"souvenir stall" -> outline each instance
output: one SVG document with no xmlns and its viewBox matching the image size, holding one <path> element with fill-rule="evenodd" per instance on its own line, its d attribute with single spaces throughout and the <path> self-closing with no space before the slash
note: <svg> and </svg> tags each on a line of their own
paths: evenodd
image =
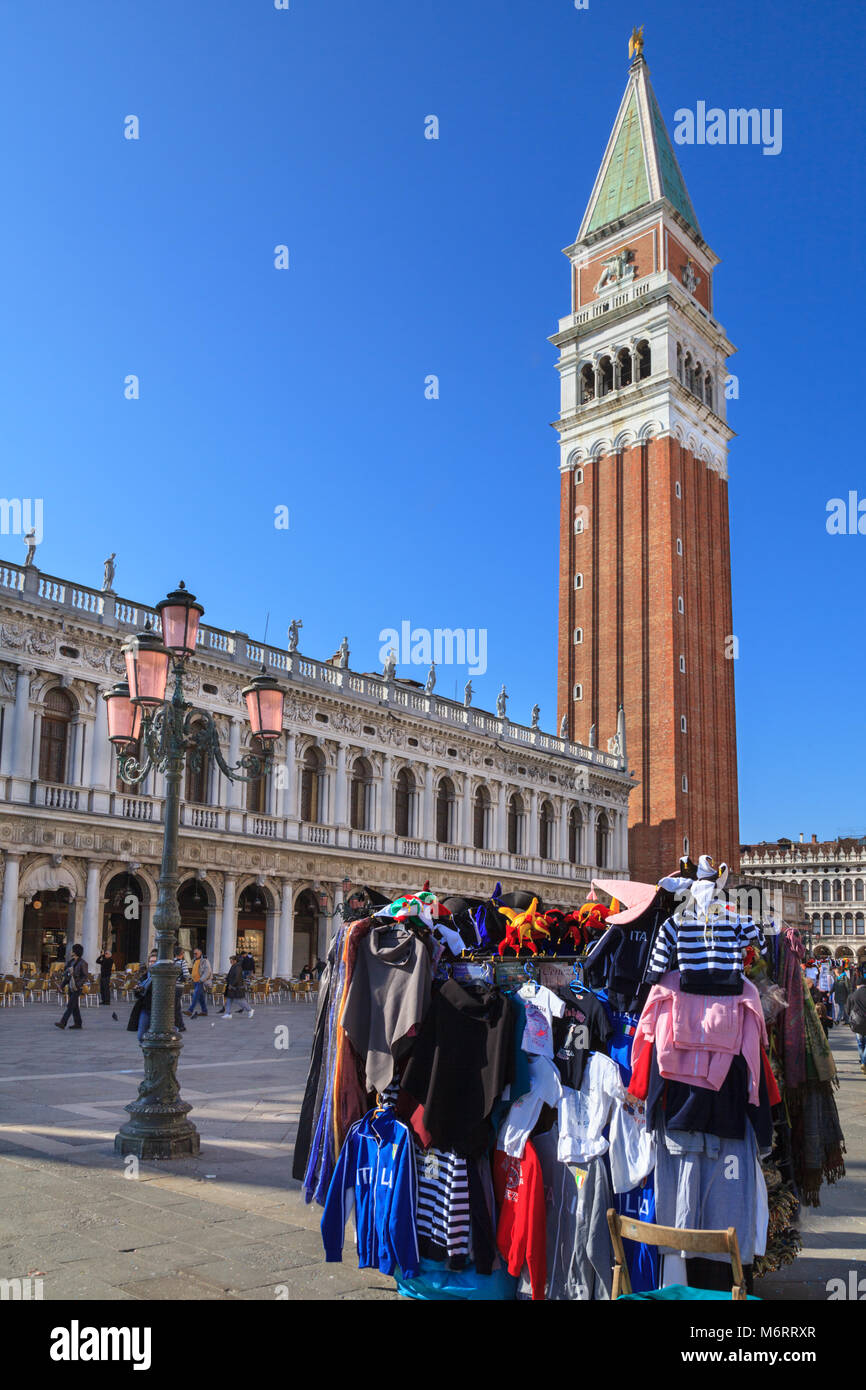
<svg viewBox="0 0 866 1390">
<path fill-rule="evenodd" d="M 357 1262 L 393 1277 L 403 1295 L 418 1299 L 609 1300 L 613 1259 L 607 1212 L 680 1228 L 735 1229 L 748 1284 L 798 1253 L 795 1221 L 799 1200 L 817 1200 L 817 1187 L 842 1175 L 842 1147 L 826 1049 L 820 1049 L 799 974 L 798 936 L 739 917 L 724 897 L 726 872 L 707 856 L 654 885 L 597 880 L 588 903 L 570 912 L 545 910 L 539 897 L 496 890 L 487 902 L 437 898 L 428 887 L 336 927 L 321 984 L 312 1053 L 292 1169 L 308 1201 L 321 1205 L 325 1259 L 347 1259 L 347 1218 L 353 1214 Z M 624 1245 L 634 1293 L 675 1285 L 730 1292 L 730 1264 L 725 1256 L 696 1258 L 627 1240 Z"/>
</svg>

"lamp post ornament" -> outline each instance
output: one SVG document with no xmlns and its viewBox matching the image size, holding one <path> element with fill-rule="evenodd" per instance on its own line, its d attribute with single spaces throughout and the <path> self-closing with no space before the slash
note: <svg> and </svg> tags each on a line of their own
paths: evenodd
<svg viewBox="0 0 866 1390">
<path fill-rule="evenodd" d="M 163 640 L 148 626 L 124 646 L 128 680 L 117 683 L 106 695 L 110 742 L 118 749 L 120 777 L 130 784 L 140 783 L 154 767 L 165 773 L 164 841 L 155 915 L 157 961 L 149 968 L 152 977 L 150 1024 L 141 1041 L 145 1073 L 136 1099 L 126 1106 L 131 1118 L 115 1136 L 115 1152 L 150 1159 L 184 1157 L 199 1153 L 200 1136 L 188 1116 L 191 1106 L 182 1099 L 176 1071 L 181 1042 L 174 1024 L 175 982 L 179 972 L 175 959 L 180 916 L 177 894 L 179 883 L 178 850 L 181 781 L 186 761 L 199 770 L 205 757 L 213 756 L 223 773 L 232 780 L 256 781 L 266 776 L 271 767 L 273 747 L 281 733 L 284 691 L 264 670 L 243 690 L 252 729 L 261 753 L 247 752 L 236 766 L 230 768 L 223 758 L 213 717 L 207 712 L 195 710 L 183 697 L 183 679 L 186 663 L 195 651 L 199 621 L 205 610 L 182 585 L 156 606 L 162 618 Z M 173 693 L 167 698 L 169 663 L 174 681 Z"/>
</svg>

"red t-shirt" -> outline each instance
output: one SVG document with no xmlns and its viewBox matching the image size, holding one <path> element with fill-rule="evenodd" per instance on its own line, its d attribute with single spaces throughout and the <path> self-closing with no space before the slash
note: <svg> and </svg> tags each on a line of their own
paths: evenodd
<svg viewBox="0 0 866 1390">
<path fill-rule="evenodd" d="M 497 1235 L 497 1248 L 506 1261 L 509 1274 L 519 1276 L 524 1265 L 528 1265 L 533 1300 L 543 1300 L 545 1295 L 546 1273 L 546 1219 L 543 1180 L 539 1160 L 531 1142 L 527 1142 L 522 1160 L 498 1150 L 494 1153 L 493 1176 L 495 1194 L 499 1212 Z"/>
</svg>

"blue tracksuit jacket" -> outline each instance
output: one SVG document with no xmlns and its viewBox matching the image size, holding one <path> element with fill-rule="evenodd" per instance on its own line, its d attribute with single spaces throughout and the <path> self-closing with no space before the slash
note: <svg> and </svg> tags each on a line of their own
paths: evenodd
<svg viewBox="0 0 866 1390">
<path fill-rule="evenodd" d="M 384 1274 L 392 1275 L 397 1265 L 405 1276 L 412 1277 L 420 1271 L 416 1227 L 417 1180 L 413 1139 L 407 1126 L 398 1120 L 392 1108 L 379 1112 L 371 1111 L 351 1128 L 341 1150 L 326 1198 L 321 1228 L 327 1262 L 341 1262 L 346 1218 L 354 1206 L 359 1268 L 376 1267 Z"/>
</svg>

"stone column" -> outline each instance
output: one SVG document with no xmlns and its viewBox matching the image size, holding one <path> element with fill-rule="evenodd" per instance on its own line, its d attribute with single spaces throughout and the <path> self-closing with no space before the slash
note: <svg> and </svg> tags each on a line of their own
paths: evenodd
<svg viewBox="0 0 866 1390">
<path fill-rule="evenodd" d="M 533 789 L 530 794 L 529 823 L 529 833 L 527 837 L 527 853 L 530 858 L 537 859 L 539 854 L 539 798 L 537 789 Z"/>
<path fill-rule="evenodd" d="M 0 753 L 0 776 L 4 777 L 12 774 L 14 762 L 15 736 L 15 706 L 13 702 L 3 703 L 3 726 L 2 749 Z"/>
<path fill-rule="evenodd" d="M 7 851 L 5 855 L 5 873 L 0 911 L 0 974 L 14 973 L 17 938 L 19 885 L 19 871 L 22 854 Z"/>
<path fill-rule="evenodd" d="M 87 962 L 91 972 L 99 973 L 95 966 L 95 960 L 100 948 L 101 920 L 101 907 L 100 878 L 101 864 L 97 861 L 88 861 L 87 867 L 86 892 L 82 925 L 82 944 L 84 951 L 84 958 Z"/>
<path fill-rule="evenodd" d="M 91 725 L 90 735 L 91 741 L 91 810 L 95 812 L 107 813 L 110 807 L 111 789 L 110 782 L 113 750 L 108 738 L 107 707 L 97 686 L 97 705 L 95 717 Z"/>
<path fill-rule="evenodd" d="M 13 766 L 13 776 L 28 785 L 24 788 L 25 796 L 13 793 L 14 799 L 29 799 L 29 784 L 33 751 L 33 712 L 30 707 L 30 680 L 32 673 L 24 668 L 19 667 L 16 679 L 16 693 L 14 711 L 14 745 L 12 754 Z"/>
<path fill-rule="evenodd" d="M 324 960 L 327 957 L 328 947 L 332 930 L 332 920 L 328 913 L 320 911 L 318 919 L 318 929 L 316 950 L 317 958 Z"/>
<path fill-rule="evenodd" d="M 287 731 L 284 736 L 286 741 L 285 768 L 285 785 L 282 795 L 282 810 L 277 814 L 281 814 L 289 820 L 296 820 L 298 816 L 297 802 L 298 782 L 295 747 L 295 735 Z"/>
<path fill-rule="evenodd" d="M 435 841 L 433 789 L 434 770 L 432 765 L 428 763 L 425 767 L 421 822 L 419 838 L 428 842 Z"/>
<path fill-rule="evenodd" d="M 236 952 L 237 924 L 236 897 L 237 876 L 226 872 L 224 876 L 224 890 L 220 929 L 218 973 L 227 973 L 230 963 L 229 957 Z"/>
<path fill-rule="evenodd" d="M 570 806 L 567 798 L 562 798 L 560 812 L 558 858 L 561 862 L 568 862 L 569 854 L 569 820 Z"/>
<path fill-rule="evenodd" d="M 464 783 L 462 803 L 462 823 L 455 838 L 455 843 L 471 846 L 473 842 L 473 826 L 471 778 L 468 772 L 464 774 Z"/>
<path fill-rule="evenodd" d="M 501 782 L 498 786 L 498 792 L 495 813 L 495 827 L 493 848 L 498 853 L 507 853 L 507 805 L 506 784 Z"/>
<path fill-rule="evenodd" d="M 347 782 L 346 759 L 346 746 L 340 742 L 337 747 L 337 758 L 334 806 L 334 823 L 338 831 L 347 825 Z"/>
<path fill-rule="evenodd" d="M 294 932 L 293 927 L 293 908 L 294 886 L 290 880 L 283 880 L 281 885 L 280 912 L 277 938 L 276 975 L 285 979 L 290 978 L 292 973 Z"/>
</svg>

